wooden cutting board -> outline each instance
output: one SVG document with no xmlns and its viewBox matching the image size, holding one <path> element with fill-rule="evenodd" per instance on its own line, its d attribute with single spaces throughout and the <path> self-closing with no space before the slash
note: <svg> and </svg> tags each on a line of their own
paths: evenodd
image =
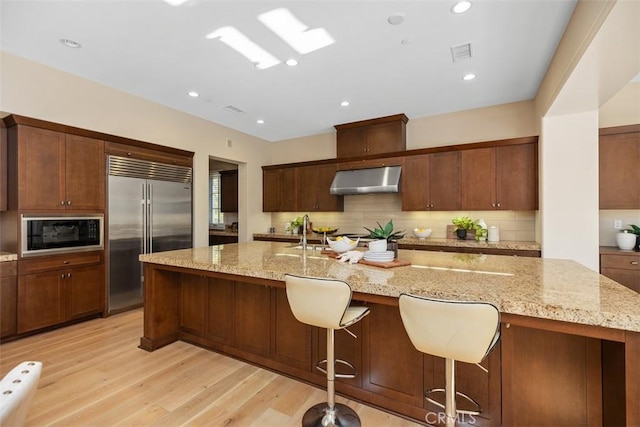
<svg viewBox="0 0 640 427">
<path fill-rule="evenodd" d="M 390 268 L 410 265 L 411 263 L 408 261 L 404 261 L 397 259 L 391 261 L 385 262 L 373 262 L 362 259 L 357 263 L 361 264 L 378 267 L 383 268 Z M 321 253 L 327 255 L 332 258 L 336 258 L 340 255 L 332 251 L 322 251 Z"/>
</svg>

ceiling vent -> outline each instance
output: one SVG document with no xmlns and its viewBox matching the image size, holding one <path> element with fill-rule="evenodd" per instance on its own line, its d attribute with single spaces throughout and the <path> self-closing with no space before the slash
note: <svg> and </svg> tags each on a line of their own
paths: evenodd
<svg viewBox="0 0 640 427">
<path fill-rule="evenodd" d="M 472 58 L 472 52 L 470 42 L 465 44 L 459 45 L 451 47 L 452 58 L 454 63 L 463 60 Z"/>
<path fill-rule="evenodd" d="M 230 112 L 238 114 L 244 113 L 244 111 L 232 105 L 228 105 L 224 107 L 224 109 Z"/>
</svg>

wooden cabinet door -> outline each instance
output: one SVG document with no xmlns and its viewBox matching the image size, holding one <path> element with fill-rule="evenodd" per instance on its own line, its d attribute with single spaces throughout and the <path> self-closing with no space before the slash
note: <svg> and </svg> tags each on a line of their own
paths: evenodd
<svg viewBox="0 0 640 427">
<path fill-rule="evenodd" d="M 263 212 L 275 212 L 280 211 L 281 203 L 281 193 L 280 170 L 276 169 L 277 170 L 263 170 Z"/>
<path fill-rule="evenodd" d="M 314 211 L 343 211 L 343 197 L 330 195 L 330 187 L 336 172 L 336 164 L 329 164 L 327 165 L 304 166 L 296 168 L 297 172 L 297 186 L 298 190 L 297 199 L 297 206 L 296 210 L 309 212 Z"/>
<path fill-rule="evenodd" d="M 18 322 L 17 329 L 18 333 L 26 332 L 60 323 L 65 320 L 65 308 L 63 290 L 63 286 L 66 275 L 69 271 L 61 270 L 39 273 L 20 276 L 18 280 L 18 314 L 17 318 Z"/>
<path fill-rule="evenodd" d="M 103 210 L 105 203 L 105 168 L 104 141 L 72 135 L 66 135 L 65 161 L 65 201 L 67 209 L 82 210 Z"/>
<path fill-rule="evenodd" d="M 297 193 L 298 195 L 297 183 L 296 168 L 285 168 L 281 170 L 280 181 L 280 189 L 281 197 L 280 195 L 281 202 L 280 211 L 287 212 L 293 212 L 297 210 Z"/>
<path fill-rule="evenodd" d="M 371 313 L 363 321 L 363 388 L 405 403 L 421 407 L 423 403 L 423 354 L 416 350 L 405 331 L 397 306 L 392 306 L 377 304 L 370 304 Z"/>
<path fill-rule="evenodd" d="M 275 360 L 286 364 L 293 367 L 307 371 L 311 371 L 311 327 L 298 321 L 294 316 L 290 308 L 286 294 L 285 288 L 272 288 L 271 297 L 271 322 L 272 328 L 271 335 L 271 358 Z"/>
<path fill-rule="evenodd" d="M 536 210 L 538 206 L 537 151 L 537 144 L 523 144 L 519 145 L 496 147 L 496 208 L 504 210 Z"/>
<path fill-rule="evenodd" d="M 0 277 L 0 338 L 10 336 L 16 334 L 17 330 L 17 279 L 15 275 L 14 276 Z"/>
<path fill-rule="evenodd" d="M 105 308 L 104 264 L 90 266 L 73 268 L 67 275 L 63 283 L 66 288 L 67 300 L 67 314 L 65 320 L 79 318 L 89 315 L 103 312 Z"/>
<path fill-rule="evenodd" d="M 636 183 L 640 182 L 640 132 L 623 134 L 601 135 L 599 141 L 599 201 L 600 209 L 640 209 L 640 186 Z"/>
<path fill-rule="evenodd" d="M 235 285 L 234 314 L 235 346 L 240 349 L 247 351 L 260 356 L 268 357 L 270 353 L 269 345 L 270 341 L 269 335 L 270 331 L 270 288 L 266 286 L 243 283 L 239 283 Z"/>
<path fill-rule="evenodd" d="M 496 152 L 494 148 L 483 148 L 466 150 L 461 152 L 461 182 L 462 204 L 461 208 L 464 210 L 491 210 L 496 209 Z M 517 183 L 512 183 L 512 185 L 517 185 Z"/>
<path fill-rule="evenodd" d="M 337 142 L 337 158 L 344 158 L 361 156 L 367 154 L 366 151 L 366 132 L 364 128 L 360 127 L 361 128 L 354 128 L 338 130 L 336 138 Z"/>
<path fill-rule="evenodd" d="M 374 154 L 378 154 L 402 151 L 406 149 L 405 134 L 405 124 L 400 121 L 370 125 L 366 130 L 366 139 L 365 154 L 369 155 Z"/>
<path fill-rule="evenodd" d="M 335 176 L 337 168 L 336 164 L 331 164 L 327 165 L 322 165 L 314 167 L 316 171 L 316 204 L 317 208 L 316 211 L 344 211 L 344 197 L 330 194 L 330 190 L 331 184 Z"/>
<path fill-rule="evenodd" d="M 205 336 L 209 339 L 222 344 L 229 345 L 233 344 L 234 331 L 235 305 L 235 282 L 229 280 L 214 278 L 208 278 L 207 283 L 206 303 L 207 305 L 206 310 L 207 316 L 205 320 Z"/>
<path fill-rule="evenodd" d="M 429 178 L 430 206 L 430 210 L 446 210 L 444 211 L 459 210 L 461 207 L 461 185 L 460 162 L 460 151 L 447 152 L 430 154 Z"/>
<path fill-rule="evenodd" d="M 401 179 L 402 179 L 402 211 L 424 211 L 429 209 L 429 154 L 424 155 L 408 156 L 403 159 Z"/>
<path fill-rule="evenodd" d="M 221 212 L 238 212 L 238 170 L 231 170 L 229 171 L 224 171 L 220 172 L 221 198 Z"/>
<path fill-rule="evenodd" d="M 34 128 L 26 126 L 18 126 L 18 206 L 20 210 L 57 210 L 66 208 L 65 189 L 65 134 L 58 132 Z"/>
</svg>

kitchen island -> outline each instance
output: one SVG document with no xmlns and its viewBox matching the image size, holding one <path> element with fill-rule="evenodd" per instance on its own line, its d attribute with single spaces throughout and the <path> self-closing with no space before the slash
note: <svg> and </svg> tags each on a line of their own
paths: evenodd
<svg viewBox="0 0 640 427">
<path fill-rule="evenodd" d="M 341 380 L 337 386 L 338 393 L 424 422 L 434 408 L 421 397 L 424 389 L 439 386 L 444 382 L 444 361 L 415 351 L 404 332 L 397 307 L 397 297 L 403 292 L 446 299 L 487 301 L 496 304 L 502 313 L 502 341 L 483 363 L 484 371 L 474 365 L 460 364 L 457 389 L 471 395 L 482 404 L 483 414 L 475 419 L 479 425 L 640 425 L 640 295 L 572 261 L 488 255 L 399 250 L 399 259 L 412 265 L 388 269 L 371 266 L 343 264 L 317 251 L 294 249 L 289 243 L 253 242 L 140 255 L 145 271 L 145 325 L 140 347 L 152 351 L 179 339 L 255 363 L 290 376 L 322 386 L 325 378 L 313 366 L 324 357 L 323 332 L 297 322 L 289 310 L 283 283 L 285 273 L 342 279 L 352 286 L 354 301 L 370 306 L 371 314 L 352 329 L 358 337 L 355 341 L 345 333 L 336 338 L 337 357 L 351 361 L 360 372 L 355 379 Z"/>
</svg>

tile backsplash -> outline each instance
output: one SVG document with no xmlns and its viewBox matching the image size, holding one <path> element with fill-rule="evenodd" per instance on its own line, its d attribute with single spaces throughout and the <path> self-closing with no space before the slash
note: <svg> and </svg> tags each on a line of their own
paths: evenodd
<svg viewBox="0 0 640 427">
<path fill-rule="evenodd" d="M 446 228 L 454 217 L 466 215 L 473 219 L 484 219 L 488 226 L 497 226 L 500 230 L 500 239 L 506 241 L 535 241 L 535 223 L 536 211 L 434 211 L 402 212 L 401 194 L 393 193 L 391 194 L 373 194 L 344 196 L 344 212 L 308 212 L 311 222 L 316 226 L 329 226 L 338 227 L 340 233 L 352 233 L 363 234 L 367 231 L 362 227 L 375 228 L 378 221 L 384 226 L 389 219 L 393 220 L 395 230 L 406 230 L 409 236 L 413 228 L 432 228 L 431 236 L 437 238 L 446 238 Z M 284 232 L 287 222 L 307 212 L 280 212 L 271 214 L 272 224 L 279 233 Z"/>
</svg>

